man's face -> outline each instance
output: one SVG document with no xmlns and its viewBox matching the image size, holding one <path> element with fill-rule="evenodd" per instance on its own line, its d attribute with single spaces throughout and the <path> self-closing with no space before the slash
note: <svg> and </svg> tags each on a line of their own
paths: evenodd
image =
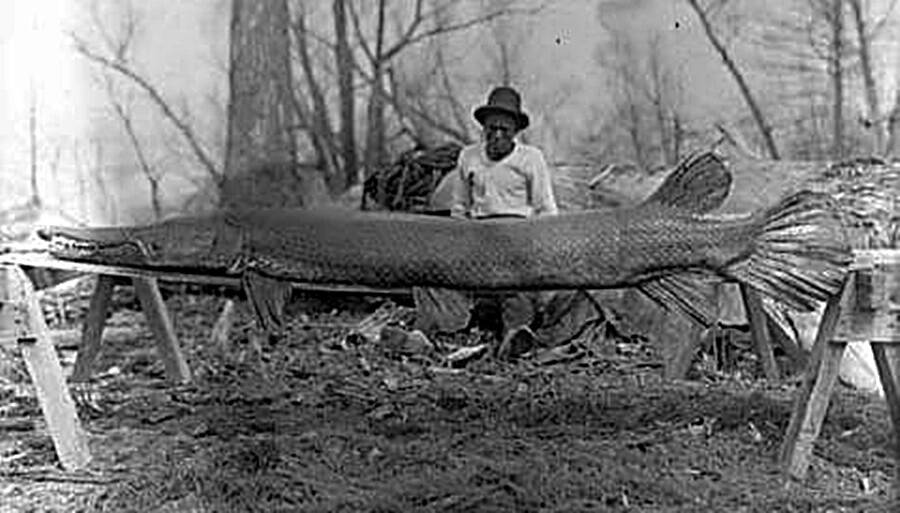
<svg viewBox="0 0 900 513">
<path fill-rule="evenodd" d="M 502 113 L 491 113 L 485 117 L 483 128 L 483 132 L 486 144 L 486 151 L 488 158 L 495 161 L 500 160 L 509 154 L 514 149 L 514 137 L 517 132 L 517 124 L 515 118 L 510 115 Z"/>
</svg>

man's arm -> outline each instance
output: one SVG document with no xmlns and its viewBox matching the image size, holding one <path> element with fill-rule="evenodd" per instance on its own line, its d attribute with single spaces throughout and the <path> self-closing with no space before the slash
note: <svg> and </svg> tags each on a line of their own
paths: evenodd
<svg viewBox="0 0 900 513">
<path fill-rule="evenodd" d="M 537 216 L 544 215 L 557 215 L 558 209 L 552 186 L 552 180 L 549 168 L 541 151 L 536 149 L 533 155 L 533 160 L 531 164 L 532 171 L 530 196 L 532 200 L 533 215 Z"/>
<path fill-rule="evenodd" d="M 462 160 L 462 154 L 455 168 L 451 171 L 452 175 L 452 192 L 451 215 L 453 217 L 462 218 L 469 217 L 471 208 L 471 203 L 472 199 L 471 192 L 471 185 L 464 175 L 464 168 Z"/>
</svg>

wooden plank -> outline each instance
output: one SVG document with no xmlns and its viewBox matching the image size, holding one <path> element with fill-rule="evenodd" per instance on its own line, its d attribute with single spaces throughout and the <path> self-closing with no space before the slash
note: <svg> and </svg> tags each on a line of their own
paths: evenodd
<svg viewBox="0 0 900 513">
<path fill-rule="evenodd" d="M 160 356 L 163 361 L 167 375 L 172 382 L 179 383 L 185 383 L 191 381 L 191 373 L 181 351 L 165 304 L 159 291 L 157 282 L 155 278 L 133 277 L 133 284 L 149 326 L 153 334 Z"/>
<path fill-rule="evenodd" d="M 762 302 L 757 293 L 745 284 L 739 284 L 750 328 L 752 339 L 766 378 L 770 380 L 775 380 L 779 379 L 779 373 L 772 349 L 770 333 L 768 327 L 767 315 L 764 310 Z"/>
<path fill-rule="evenodd" d="M 105 325 L 110 300 L 114 287 L 114 277 L 107 275 L 99 275 L 90 302 L 88 311 L 84 322 L 80 345 L 78 350 L 75 364 L 71 379 L 77 382 L 88 380 L 91 376 L 92 368 L 100 352 L 102 341 L 102 335 Z"/>
<path fill-rule="evenodd" d="M 798 392 L 791 419 L 781 446 L 779 459 L 787 475 L 796 479 L 804 480 L 814 443 L 819 433 L 835 382 L 839 373 L 840 360 L 847 344 L 831 342 L 844 304 L 850 300 L 853 288 L 853 275 L 849 274 L 839 293 L 828 302 L 817 332 L 809 362 Z"/>
<path fill-rule="evenodd" d="M 17 266 L 7 266 L 4 274 L 7 284 L 7 291 L 13 304 L 19 308 L 21 318 L 14 328 L 21 334 L 18 338 L 19 346 L 28 371 L 35 386 L 36 394 L 60 463 L 65 470 L 77 470 L 85 467 L 91 459 L 85 436 L 80 424 L 74 402 L 66 385 L 61 366 L 51 339 L 50 332 L 31 283 L 22 269 Z"/>
<path fill-rule="evenodd" d="M 45 253 L 12 253 L 0 254 L 0 264 L 10 264 L 70 270 L 87 273 L 116 276 L 154 278 L 164 281 L 231 287 L 236 288 L 241 286 L 240 276 L 229 275 L 208 274 L 166 269 L 159 269 L 106 265 L 57 259 Z M 411 288 L 406 287 L 388 288 L 381 288 L 353 285 L 325 284 L 302 282 L 291 282 L 293 288 L 304 291 L 370 295 L 391 295 L 412 296 Z"/>
<path fill-rule="evenodd" d="M 900 498 L 900 374 L 896 371 L 900 370 L 900 347 L 893 345 L 888 345 L 880 343 L 872 343 L 871 345 L 876 365 L 877 366 L 893 427 L 896 468 L 893 488 L 895 497 Z"/>
<path fill-rule="evenodd" d="M 900 249 L 876 249 L 872 250 L 854 250 L 854 259 L 849 266 L 851 270 L 870 268 L 877 266 L 887 266 L 900 264 Z"/>
<path fill-rule="evenodd" d="M 900 265 L 879 265 L 869 268 L 860 269 L 854 272 L 855 283 L 852 308 L 852 315 L 843 316 L 835 334 L 835 339 L 845 341 L 863 341 L 883 343 L 900 343 Z"/>
<path fill-rule="evenodd" d="M 230 334 L 233 323 L 235 310 L 235 304 L 233 300 L 227 299 L 218 318 L 213 326 L 210 338 L 212 345 L 218 349 L 222 354 L 227 351 Z"/>
</svg>

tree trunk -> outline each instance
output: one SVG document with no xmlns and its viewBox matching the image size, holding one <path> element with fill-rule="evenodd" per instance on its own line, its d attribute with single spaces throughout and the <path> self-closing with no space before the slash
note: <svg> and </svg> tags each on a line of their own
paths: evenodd
<svg viewBox="0 0 900 513">
<path fill-rule="evenodd" d="M 232 0 L 230 53 L 228 124 L 224 180 L 220 200 L 221 206 L 303 206 L 309 187 L 307 178 L 297 172 L 296 144 L 292 130 L 296 123 L 291 98 L 290 40 L 289 36 L 290 22 L 287 0 Z"/>
<path fill-rule="evenodd" d="M 894 105 L 891 111 L 888 121 L 888 137 L 885 155 L 887 159 L 892 160 L 897 157 L 900 150 L 900 87 L 897 87 L 895 91 Z"/>
<path fill-rule="evenodd" d="M 297 27 L 296 35 L 299 58 L 306 80 L 312 105 L 312 111 L 309 115 L 311 122 L 310 136 L 317 155 L 318 166 L 324 170 L 330 192 L 339 193 L 344 190 L 344 180 L 339 171 L 335 160 L 334 135 L 328 114 L 328 108 L 323 91 L 316 76 L 314 67 L 307 43 L 308 34 L 306 24 L 306 16 L 301 5 L 296 21 Z"/>
<path fill-rule="evenodd" d="M 372 173 L 376 167 L 385 160 L 385 126 L 384 53 L 383 47 L 385 24 L 385 0 L 379 0 L 378 7 L 378 18 L 376 36 L 376 46 L 373 65 L 371 91 L 367 112 L 367 131 L 365 165 L 367 173 Z"/>
<path fill-rule="evenodd" d="M 861 69 L 864 85 L 868 111 L 868 122 L 873 133 L 874 146 L 873 153 L 877 155 L 883 155 L 886 149 L 886 121 L 881 114 L 879 104 L 876 84 L 871 62 L 870 39 L 867 29 L 862 0 L 852 0 L 850 4 L 852 9 L 859 47 Z"/>
<path fill-rule="evenodd" d="M 39 207 L 41 204 L 40 195 L 38 190 L 37 153 L 37 96 L 36 89 L 33 78 L 30 83 L 29 100 L 29 134 L 30 156 L 30 174 L 31 196 L 30 200 L 34 205 Z"/>
<path fill-rule="evenodd" d="M 833 101 L 833 122 L 832 145 L 832 157 L 837 160 L 844 158 L 844 139 L 843 104 L 844 100 L 843 87 L 843 71 L 842 67 L 843 47 L 842 35 L 843 31 L 843 0 L 833 0 L 832 20 L 831 65 L 831 78 L 834 92 Z"/>
<path fill-rule="evenodd" d="M 355 129 L 355 93 L 353 89 L 353 58 L 347 32 L 347 23 L 346 0 L 334 0 L 332 7 L 334 19 L 336 39 L 335 56 L 338 79 L 338 89 L 340 105 L 340 135 L 344 182 L 343 188 L 348 188 L 359 182 Z"/>
</svg>

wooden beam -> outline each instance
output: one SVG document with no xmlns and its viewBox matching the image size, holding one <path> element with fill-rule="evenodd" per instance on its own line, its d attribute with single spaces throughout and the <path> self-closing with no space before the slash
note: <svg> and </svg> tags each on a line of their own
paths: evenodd
<svg viewBox="0 0 900 513">
<path fill-rule="evenodd" d="M 75 365 L 71 378 L 75 382 L 85 381 L 90 378 L 93 366 L 100 352 L 102 341 L 102 335 L 106 322 L 106 318 L 114 285 L 114 277 L 107 275 L 99 275 L 91 298 L 88 312 L 84 322 L 80 345 L 78 349 Z"/>
<path fill-rule="evenodd" d="M 163 361 L 168 378 L 175 383 L 185 383 L 191 381 L 191 373 L 181 351 L 165 304 L 159 291 L 156 278 L 134 277 L 133 282 L 136 294 L 140 301 L 145 317 L 154 337 L 160 356 Z"/>
<path fill-rule="evenodd" d="M 845 281 L 840 292 L 827 303 L 816 337 L 808 365 L 799 389 L 791 419 L 780 450 L 780 460 L 788 477 L 800 480 L 805 478 L 814 443 L 819 433 L 839 371 L 840 363 L 846 344 L 831 342 L 841 314 L 842 307 L 852 294 L 853 278 L 851 273 Z"/>
<path fill-rule="evenodd" d="M 37 397 L 59 460 L 63 468 L 70 471 L 83 468 L 89 463 L 91 458 L 85 437 L 78 418 L 75 404 L 66 385 L 62 370 L 45 320 L 33 286 L 23 270 L 17 266 L 6 266 L 2 272 L 10 305 L 18 311 L 14 314 L 14 327 L 0 327 L 0 331 L 14 330 L 17 334 L 18 345 L 35 388 Z"/>
<path fill-rule="evenodd" d="M 894 453 L 896 465 L 893 489 L 895 498 L 900 499 L 900 375 L 896 374 L 900 366 L 900 346 L 893 344 L 872 343 L 871 345 L 875 361 L 880 377 L 890 416 L 892 420 L 894 439 Z"/>
<path fill-rule="evenodd" d="M 164 281 L 239 288 L 241 284 L 241 276 L 220 274 L 210 274 L 180 270 L 108 265 L 57 259 L 45 253 L 0 253 L 0 265 L 7 264 L 70 270 L 101 275 L 153 278 Z M 370 295 L 411 296 L 411 288 L 406 287 L 388 288 L 381 288 L 353 285 L 326 284 L 302 282 L 291 282 L 293 288 L 306 291 Z"/>
<path fill-rule="evenodd" d="M 748 286 L 740 283 L 740 288 L 750 328 L 751 336 L 765 376 L 770 380 L 776 380 L 780 377 L 772 348 L 767 316 L 763 307 L 762 301 L 758 294 Z"/>
</svg>

